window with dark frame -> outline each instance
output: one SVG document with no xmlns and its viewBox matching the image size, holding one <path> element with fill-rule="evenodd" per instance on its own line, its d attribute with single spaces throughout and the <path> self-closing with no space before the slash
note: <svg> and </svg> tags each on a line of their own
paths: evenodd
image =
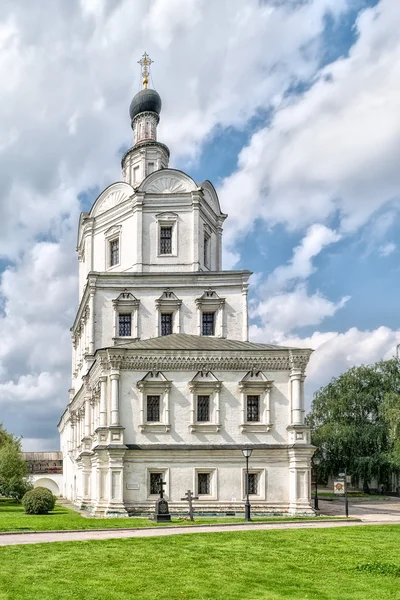
<svg viewBox="0 0 400 600">
<path fill-rule="evenodd" d="M 162 471 L 157 473 L 150 473 L 150 495 L 160 494 L 160 483 L 163 479 L 163 475 Z"/>
<path fill-rule="evenodd" d="M 258 473 L 249 473 L 248 475 L 249 495 L 258 495 Z"/>
<path fill-rule="evenodd" d="M 160 226 L 160 254 L 172 254 L 172 226 Z"/>
<path fill-rule="evenodd" d="M 110 253 L 109 260 L 110 266 L 118 265 L 119 261 L 119 239 L 115 239 L 110 241 L 109 245 Z"/>
<path fill-rule="evenodd" d="M 210 421 L 210 395 L 198 395 L 197 398 L 197 421 L 202 422 L 206 422 Z"/>
<path fill-rule="evenodd" d="M 198 473 L 198 495 L 210 495 L 211 491 L 211 473 Z"/>
<path fill-rule="evenodd" d="M 257 395 L 247 395 L 247 422 L 260 422 L 260 397 Z"/>
<path fill-rule="evenodd" d="M 213 312 L 203 312 L 202 315 L 202 335 L 205 336 L 212 336 L 214 335 L 214 331 L 215 313 Z"/>
<path fill-rule="evenodd" d="M 147 422 L 160 422 L 160 395 L 147 395 Z"/>
<path fill-rule="evenodd" d="M 119 317 L 119 326 L 118 333 L 119 337 L 130 336 L 131 336 L 131 315 L 130 313 L 122 314 L 120 313 L 118 319 Z"/>
<path fill-rule="evenodd" d="M 172 313 L 161 313 L 161 336 L 164 336 L 172 334 L 172 317 L 173 317 Z"/>
</svg>

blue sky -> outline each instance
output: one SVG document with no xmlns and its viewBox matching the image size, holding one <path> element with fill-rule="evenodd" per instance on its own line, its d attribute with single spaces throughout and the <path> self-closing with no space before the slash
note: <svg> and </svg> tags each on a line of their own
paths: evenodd
<svg viewBox="0 0 400 600">
<path fill-rule="evenodd" d="M 308 369 L 307 403 L 316 389 L 351 366 L 390 357 L 400 341 L 397 306 L 399 263 L 398 246 L 400 187 L 399 153 L 400 5 L 396 0 L 246 0 L 134 0 L 47 0 L 27 6 L 23 0 L 5 0 L 0 7 L 0 75 L 4 84 L 0 93 L 0 296 L 0 421 L 23 438 L 26 450 L 57 448 L 56 424 L 67 400 L 70 371 L 70 328 L 77 305 L 75 240 L 78 219 L 104 187 L 121 178 L 120 157 L 132 142 L 128 113 L 129 102 L 140 86 L 138 59 L 145 49 L 153 57 L 152 81 L 164 100 L 158 138 L 171 149 L 170 166 L 184 170 L 199 182 L 209 178 L 215 185 L 227 218 L 224 237 L 225 268 L 244 268 L 254 271 L 250 296 L 252 340 L 316 348 Z"/>
</svg>

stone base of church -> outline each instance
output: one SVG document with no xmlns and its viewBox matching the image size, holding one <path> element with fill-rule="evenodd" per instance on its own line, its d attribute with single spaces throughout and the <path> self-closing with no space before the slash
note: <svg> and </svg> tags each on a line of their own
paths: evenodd
<svg viewBox="0 0 400 600">
<path fill-rule="evenodd" d="M 111 506 L 106 504 L 93 506 L 80 504 L 79 509 L 91 517 L 103 518 L 152 517 L 155 513 L 155 508 L 153 503 L 150 505 L 145 504 L 129 505 L 120 504 Z M 313 517 L 316 513 L 308 503 L 299 502 L 294 505 L 284 503 L 256 504 L 251 504 L 251 515 L 259 517 L 283 516 L 287 517 L 292 516 L 304 516 Z M 234 506 L 225 503 L 217 504 L 211 503 L 206 505 L 194 507 L 194 517 L 244 517 L 244 504 Z M 179 503 L 169 503 L 170 514 L 174 517 L 186 517 L 188 514 L 188 508 Z"/>
<path fill-rule="evenodd" d="M 313 516 L 316 514 L 309 504 L 300 504 L 294 508 L 287 503 L 251 503 L 251 514 L 255 516 Z M 244 516 L 245 511 L 244 504 L 233 505 L 230 503 L 210 503 L 199 506 L 194 505 L 194 515 L 199 517 L 214 516 L 222 517 L 223 516 Z M 134 505 L 125 505 L 129 516 L 151 516 L 154 512 L 154 506 L 145 504 L 138 504 Z M 179 503 L 168 502 L 171 515 L 176 517 L 188 515 L 188 507 Z"/>
</svg>

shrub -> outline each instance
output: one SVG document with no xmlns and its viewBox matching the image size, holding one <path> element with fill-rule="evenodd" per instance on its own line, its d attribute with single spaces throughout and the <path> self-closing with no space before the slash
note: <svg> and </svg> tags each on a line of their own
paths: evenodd
<svg viewBox="0 0 400 600">
<path fill-rule="evenodd" d="M 56 499 L 54 495 L 46 488 L 42 487 L 38 487 L 29 491 L 24 495 L 22 499 L 22 503 L 24 507 L 27 514 L 47 514 L 51 510 L 53 510 L 55 505 Z"/>
</svg>

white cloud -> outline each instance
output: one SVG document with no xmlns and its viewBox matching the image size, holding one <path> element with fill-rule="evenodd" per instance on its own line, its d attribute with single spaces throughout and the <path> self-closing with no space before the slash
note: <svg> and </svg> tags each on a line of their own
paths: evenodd
<svg viewBox="0 0 400 600">
<path fill-rule="evenodd" d="M 268 277 L 261 290 L 262 295 L 271 291 L 275 291 L 283 289 L 292 281 L 296 279 L 305 280 L 313 273 L 315 269 L 311 260 L 316 256 L 327 246 L 341 240 L 341 235 L 321 224 L 314 224 L 308 228 L 306 235 L 295 249 L 291 261 L 286 265 L 277 267 Z"/>
<path fill-rule="evenodd" d="M 323 73 L 300 102 L 291 105 L 285 94 L 291 86 L 314 79 L 319 65 L 321 36 L 328 10 L 335 19 L 352 3 L 345 0 L 314 0 L 300 5 L 236 0 L 214 3 L 198 0 L 153 1 L 50 0 L 33 3 L 5 0 L 0 5 L 0 75 L 2 82 L 0 136 L 0 255 L 14 262 L 2 277 L 0 292 L 0 340 L 0 397 L 2 417 L 17 434 L 24 432 L 27 449 L 46 448 L 56 440 L 55 425 L 67 400 L 70 371 L 70 335 L 68 331 L 76 305 L 76 263 L 73 251 L 79 210 L 78 192 L 97 186 L 102 188 L 120 176 L 118 154 L 132 141 L 127 106 L 139 86 L 138 59 L 146 49 L 155 61 L 153 76 L 164 103 L 158 138 L 170 146 L 173 160 L 193 158 L 216 127 L 243 127 L 261 109 L 279 110 L 271 128 L 254 135 L 250 147 L 241 154 L 238 174 L 224 184 L 222 202 L 231 215 L 226 224 L 231 243 L 261 215 L 272 223 L 286 222 L 292 227 L 321 223 L 310 230 L 291 262 L 275 277 L 286 282 L 304 281 L 313 270 L 312 259 L 338 235 L 322 224 L 334 207 L 340 207 L 350 229 L 351 208 L 365 190 L 365 215 L 382 199 L 393 195 L 398 178 L 391 167 L 396 164 L 397 115 L 392 124 L 392 146 L 388 126 L 397 102 L 395 81 L 399 62 L 392 59 L 397 46 L 396 7 L 381 3 L 386 16 L 373 20 L 374 12 L 360 21 L 361 40 L 348 62 L 341 60 Z M 320 294 L 307 295 L 306 286 L 296 285 L 292 292 L 271 298 L 258 308 L 262 326 L 272 335 L 281 337 L 300 324 L 318 324 L 324 317 L 334 314 L 346 300 L 332 302 Z M 225 253 L 229 268 L 240 258 L 233 246 Z M 360 191 L 358 174 L 364 171 L 365 182 Z M 374 126 L 375 135 L 370 138 L 368 128 Z M 268 206 L 263 192 L 269 188 Z M 347 198 L 354 191 L 356 201 Z"/>
<path fill-rule="evenodd" d="M 333 376 L 336 376 L 354 366 L 373 363 L 383 359 L 388 359 L 396 354 L 396 346 L 400 341 L 400 330 L 392 330 L 383 326 L 373 330 L 367 330 L 361 331 L 356 328 L 352 328 L 342 333 L 336 332 L 330 332 L 322 333 L 317 331 L 307 338 L 297 338 L 286 337 L 284 341 L 285 345 L 311 348 L 315 349 L 310 361 L 307 371 L 306 389 L 307 393 L 307 405 L 310 405 L 313 393 L 322 386 L 327 384 Z"/>
<path fill-rule="evenodd" d="M 230 219 L 227 223 L 228 241 L 234 242 L 239 232 L 247 233 L 256 218 L 263 218 L 270 224 L 283 223 L 291 229 L 302 228 L 316 222 L 324 222 L 335 214 L 340 215 L 341 232 L 353 232 L 367 221 L 377 209 L 399 197 L 400 181 L 398 158 L 400 143 L 400 123 L 398 118 L 400 66 L 400 40 L 398 33 L 400 22 L 400 4 L 391 0 L 381 0 L 376 7 L 366 10 L 359 16 L 357 25 L 359 37 L 351 49 L 349 56 L 338 60 L 322 70 L 311 87 L 297 99 L 285 98 L 278 107 L 271 124 L 254 135 L 248 147 L 241 151 L 237 171 L 225 180 L 221 189 L 221 198 L 225 205 L 229 205 Z M 246 190 L 247 206 L 243 214 L 243 190 Z"/>
<path fill-rule="evenodd" d="M 259 318 L 262 326 L 254 325 L 250 326 L 250 335 L 252 339 L 265 343 L 281 343 L 291 331 L 302 327 L 320 324 L 325 318 L 333 316 L 350 299 L 346 296 L 336 303 L 331 301 L 318 292 L 309 295 L 304 284 L 299 284 L 293 291 L 274 295 L 265 300 L 258 303 L 251 313 L 252 318 Z"/>
<path fill-rule="evenodd" d="M 381 256 L 386 257 L 393 253 L 396 249 L 396 245 L 392 242 L 389 242 L 379 247 L 378 251 Z"/>
</svg>

